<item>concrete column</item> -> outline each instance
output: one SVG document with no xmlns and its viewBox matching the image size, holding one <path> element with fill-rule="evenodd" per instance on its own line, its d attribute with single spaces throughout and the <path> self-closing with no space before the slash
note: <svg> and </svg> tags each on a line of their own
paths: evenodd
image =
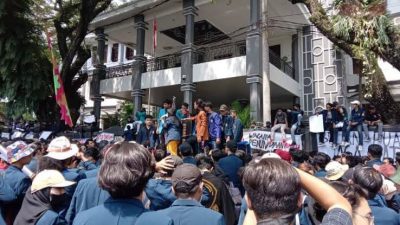
<svg viewBox="0 0 400 225">
<path fill-rule="evenodd" d="M 262 71 L 263 67 L 262 56 L 263 58 L 262 48 L 263 46 L 261 34 L 261 9 L 260 11 L 261 4 L 261 0 L 250 0 L 250 21 L 251 27 L 246 40 L 246 69 L 247 77 L 246 82 L 250 87 L 250 116 L 252 121 L 261 122 L 262 120 L 262 110 L 261 106 L 262 92 Z"/>
<path fill-rule="evenodd" d="M 134 72 L 132 78 L 132 87 L 133 89 L 131 93 L 134 105 L 134 109 L 133 116 L 137 113 L 136 112 L 141 110 L 142 106 L 142 97 L 144 96 L 144 92 L 141 88 L 141 80 L 142 74 L 145 70 L 146 57 L 144 56 L 145 46 L 145 32 L 147 24 L 144 20 L 144 15 L 136 15 L 135 18 L 135 27 L 137 32 L 136 49 L 134 58 L 135 62 L 133 66 L 133 70 Z"/>
<path fill-rule="evenodd" d="M 94 65 L 95 69 L 94 68 L 91 84 L 91 99 L 94 103 L 94 114 L 96 118 L 96 128 L 99 128 L 99 123 L 101 115 L 101 103 L 104 99 L 101 97 L 100 92 L 100 81 L 105 78 L 106 72 L 106 67 L 104 64 L 104 57 L 108 57 L 104 55 L 105 48 L 106 36 L 104 32 L 104 28 L 97 28 L 95 31 L 96 38 L 97 42 L 97 55 L 98 59 L 96 60 L 96 64 Z"/>
<path fill-rule="evenodd" d="M 181 66 L 181 90 L 184 94 L 184 102 L 189 103 L 189 110 L 192 110 L 193 102 L 193 94 L 196 89 L 193 83 L 193 67 L 196 49 L 194 45 L 194 24 L 195 16 L 197 15 L 196 11 L 198 10 L 195 6 L 195 0 L 183 0 L 183 13 L 185 17 L 186 21 L 185 36 L 185 44 L 182 49 Z"/>
</svg>

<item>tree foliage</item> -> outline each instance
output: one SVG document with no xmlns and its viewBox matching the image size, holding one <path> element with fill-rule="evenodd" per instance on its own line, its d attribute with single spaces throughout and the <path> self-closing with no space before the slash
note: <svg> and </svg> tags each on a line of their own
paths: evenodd
<svg viewBox="0 0 400 225">
<path fill-rule="evenodd" d="M 40 27 L 35 24 L 35 17 L 31 10 L 33 3 L 31 0 L 4 0 L 0 2 L 0 97 L 7 100 L 7 115 L 21 116 L 25 113 L 31 113 L 39 110 L 41 103 L 46 100 L 52 91 L 52 74 L 51 65 L 45 51 L 46 47 L 42 37 Z"/>
</svg>

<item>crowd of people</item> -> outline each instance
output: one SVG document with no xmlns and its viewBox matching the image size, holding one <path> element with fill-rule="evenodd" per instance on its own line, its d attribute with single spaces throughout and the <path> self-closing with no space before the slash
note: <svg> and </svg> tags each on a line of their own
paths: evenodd
<svg viewBox="0 0 400 225">
<path fill-rule="evenodd" d="M 136 120 L 133 126 L 128 125 L 124 134 L 125 140 L 130 141 L 134 140 L 138 143 L 150 149 L 154 149 L 158 148 L 167 150 L 170 155 L 177 155 L 178 151 L 178 147 L 182 140 L 189 140 L 195 153 L 216 149 L 221 149 L 226 142 L 232 140 L 237 143 L 242 142 L 243 132 L 243 125 L 235 110 L 231 110 L 224 104 L 219 107 L 219 112 L 213 111 L 213 104 L 209 101 L 204 101 L 201 99 L 196 100 L 193 106 L 195 113 L 191 115 L 188 103 L 183 103 L 180 109 L 176 110 L 175 97 L 173 100 L 167 99 L 163 101 L 163 106 L 159 111 L 156 121 L 151 115 L 146 115 L 145 109 L 135 114 Z"/>
<path fill-rule="evenodd" d="M 349 224 L 362 225 L 372 224 L 383 225 L 400 225 L 400 167 L 400 152 L 395 155 L 395 159 L 382 158 L 382 145 L 372 144 L 368 146 L 368 156 L 359 156 L 346 152 L 332 158 L 325 153 L 310 149 L 300 150 L 294 147 L 289 150 L 277 149 L 271 152 L 254 149 L 250 151 L 238 149 L 243 130 L 235 112 L 225 105 L 219 106 L 219 113 L 215 112 L 211 103 L 197 100 L 194 105 L 196 115 L 190 114 L 186 103 L 179 110 L 175 110 L 174 101 L 166 100 L 156 122 L 142 111 L 138 114 L 143 122 L 121 142 L 96 141 L 89 139 L 84 144 L 61 136 L 48 141 L 19 139 L 2 142 L 0 146 L 0 224 L 15 225 L 64 225 L 133 224 L 137 225 L 160 224 L 171 224 L 250 225 L 278 224 L 283 225 Z M 301 106 L 297 105 L 289 113 L 295 131 L 302 118 Z M 288 118 L 276 118 L 275 124 Z M 331 118 L 336 113 L 322 113 Z"/>
</svg>

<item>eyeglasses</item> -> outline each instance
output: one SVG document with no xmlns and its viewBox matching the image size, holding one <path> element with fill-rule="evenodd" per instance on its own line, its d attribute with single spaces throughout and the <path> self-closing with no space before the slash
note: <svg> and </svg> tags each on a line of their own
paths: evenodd
<svg viewBox="0 0 400 225">
<path fill-rule="evenodd" d="M 354 214 L 359 216 L 367 220 L 369 225 L 374 225 L 374 216 L 372 216 L 372 213 L 368 213 L 367 215 L 362 215 L 358 213 L 354 212 Z"/>
</svg>

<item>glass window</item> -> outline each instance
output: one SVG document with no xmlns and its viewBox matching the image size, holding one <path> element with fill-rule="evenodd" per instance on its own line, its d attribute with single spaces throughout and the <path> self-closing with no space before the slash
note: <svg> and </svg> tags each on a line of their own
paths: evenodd
<svg viewBox="0 0 400 225">
<path fill-rule="evenodd" d="M 113 62 L 117 62 L 118 60 L 119 45 L 120 44 L 116 43 L 112 45 L 111 57 L 111 61 Z"/>
<path fill-rule="evenodd" d="M 132 48 L 126 47 L 125 58 L 128 60 L 133 60 L 134 54 L 134 52 Z"/>
</svg>

